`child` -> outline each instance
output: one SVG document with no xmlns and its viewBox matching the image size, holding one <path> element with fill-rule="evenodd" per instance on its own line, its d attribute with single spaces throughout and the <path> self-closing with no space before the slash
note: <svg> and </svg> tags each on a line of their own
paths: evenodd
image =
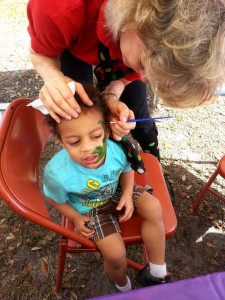
<svg viewBox="0 0 225 300">
<path fill-rule="evenodd" d="M 167 271 L 165 261 L 165 232 L 162 217 L 161 206 L 158 200 L 143 188 L 134 184 L 134 172 L 127 161 L 125 153 L 118 144 L 109 139 L 109 130 L 107 122 L 107 110 L 103 96 L 93 87 L 87 85 L 85 89 L 93 103 L 93 106 L 87 106 L 75 95 L 81 107 L 81 112 L 78 118 L 69 120 L 63 119 L 58 123 L 48 115 L 46 119 L 47 123 L 58 136 L 64 148 L 51 159 L 46 166 L 44 174 L 44 193 L 49 199 L 50 204 L 74 223 L 77 232 L 95 241 L 104 259 L 104 267 L 107 274 L 115 284 L 118 291 L 126 291 L 132 289 L 130 280 L 126 274 L 127 266 L 125 245 L 121 236 L 118 222 L 124 222 L 132 217 L 134 210 L 142 217 L 142 237 L 147 249 L 150 261 L 148 265 L 138 273 L 137 278 L 142 287 L 171 281 Z"/>
</svg>

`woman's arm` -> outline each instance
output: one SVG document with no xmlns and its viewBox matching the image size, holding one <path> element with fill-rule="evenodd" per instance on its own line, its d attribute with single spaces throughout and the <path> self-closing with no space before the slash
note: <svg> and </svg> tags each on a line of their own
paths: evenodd
<svg viewBox="0 0 225 300">
<path fill-rule="evenodd" d="M 56 77 L 63 76 L 63 75 L 60 70 L 60 61 L 58 57 L 50 57 L 40 54 L 36 53 L 31 47 L 30 49 L 30 53 L 31 61 L 34 66 L 35 69 L 40 76 L 41 76 L 45 83 L 46 82 Z"/>
</svg>

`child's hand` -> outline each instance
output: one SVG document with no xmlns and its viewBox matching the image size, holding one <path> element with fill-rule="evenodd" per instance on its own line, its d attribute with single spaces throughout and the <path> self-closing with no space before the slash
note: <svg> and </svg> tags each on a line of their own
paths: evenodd
<svg viewBox="0 0 225 300">
<path fill-rule="evenodd" d="M 121 211 L 123 207 L 125 209 L 125 213 L 120 217 L 119 218 L 119 222 L 124 222 L 128 220 L 132 217 L 134 209 L 132 197 L 129 195 L 122 195 L 122 196 L 118 205 L 116 209 L 119 211 Z"/>
<path fill-rule="evenodd" d="M 78 216 L 80 217 L 76 217 L 76 218 L 73 222 L 75 226 L 75 231 L 80 234 L 87 238 L 91 238 L 94 234 L 95 230 L 91 228 L 93 224 L 93 222 L 89 217 L 82 215 Z"/>
</svg>

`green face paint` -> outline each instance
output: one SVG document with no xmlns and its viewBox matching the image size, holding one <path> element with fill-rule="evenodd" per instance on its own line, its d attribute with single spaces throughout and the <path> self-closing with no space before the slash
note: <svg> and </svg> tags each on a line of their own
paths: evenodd
<svg viewBox="0 0 225 300">
<path fill-rule="evenodd" d="M 97 122 L 99 123 L 97 124 L 101 124 L 103 126 L 104 132 L 104 137 L 102 141 L 103 145 L 101 146 L 102 145 L 97 146 L 93 152 L 91 153 L 94 154 L 98 154 L 99 156 L 98 155 L 98 160 L 95 162 L 98 163 L 106 154 L 107 149 L 107 145 L 106 140 L 107 142 L 105 127 L 103 125 L 103 121 L 101 120 Z"/>
</svg>

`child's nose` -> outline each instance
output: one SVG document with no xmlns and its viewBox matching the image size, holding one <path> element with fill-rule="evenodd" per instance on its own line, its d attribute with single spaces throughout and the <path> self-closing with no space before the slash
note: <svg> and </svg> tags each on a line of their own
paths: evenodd
<svg viewBox="0 0 225 300">
<path fill-rule="evenodd" d="M 85 152 L 93 150 L 94 146 L 93 143 L 92 143 L 89 141 L 82 143 L 81 149 L 84 153 Z"/>
</svg>

